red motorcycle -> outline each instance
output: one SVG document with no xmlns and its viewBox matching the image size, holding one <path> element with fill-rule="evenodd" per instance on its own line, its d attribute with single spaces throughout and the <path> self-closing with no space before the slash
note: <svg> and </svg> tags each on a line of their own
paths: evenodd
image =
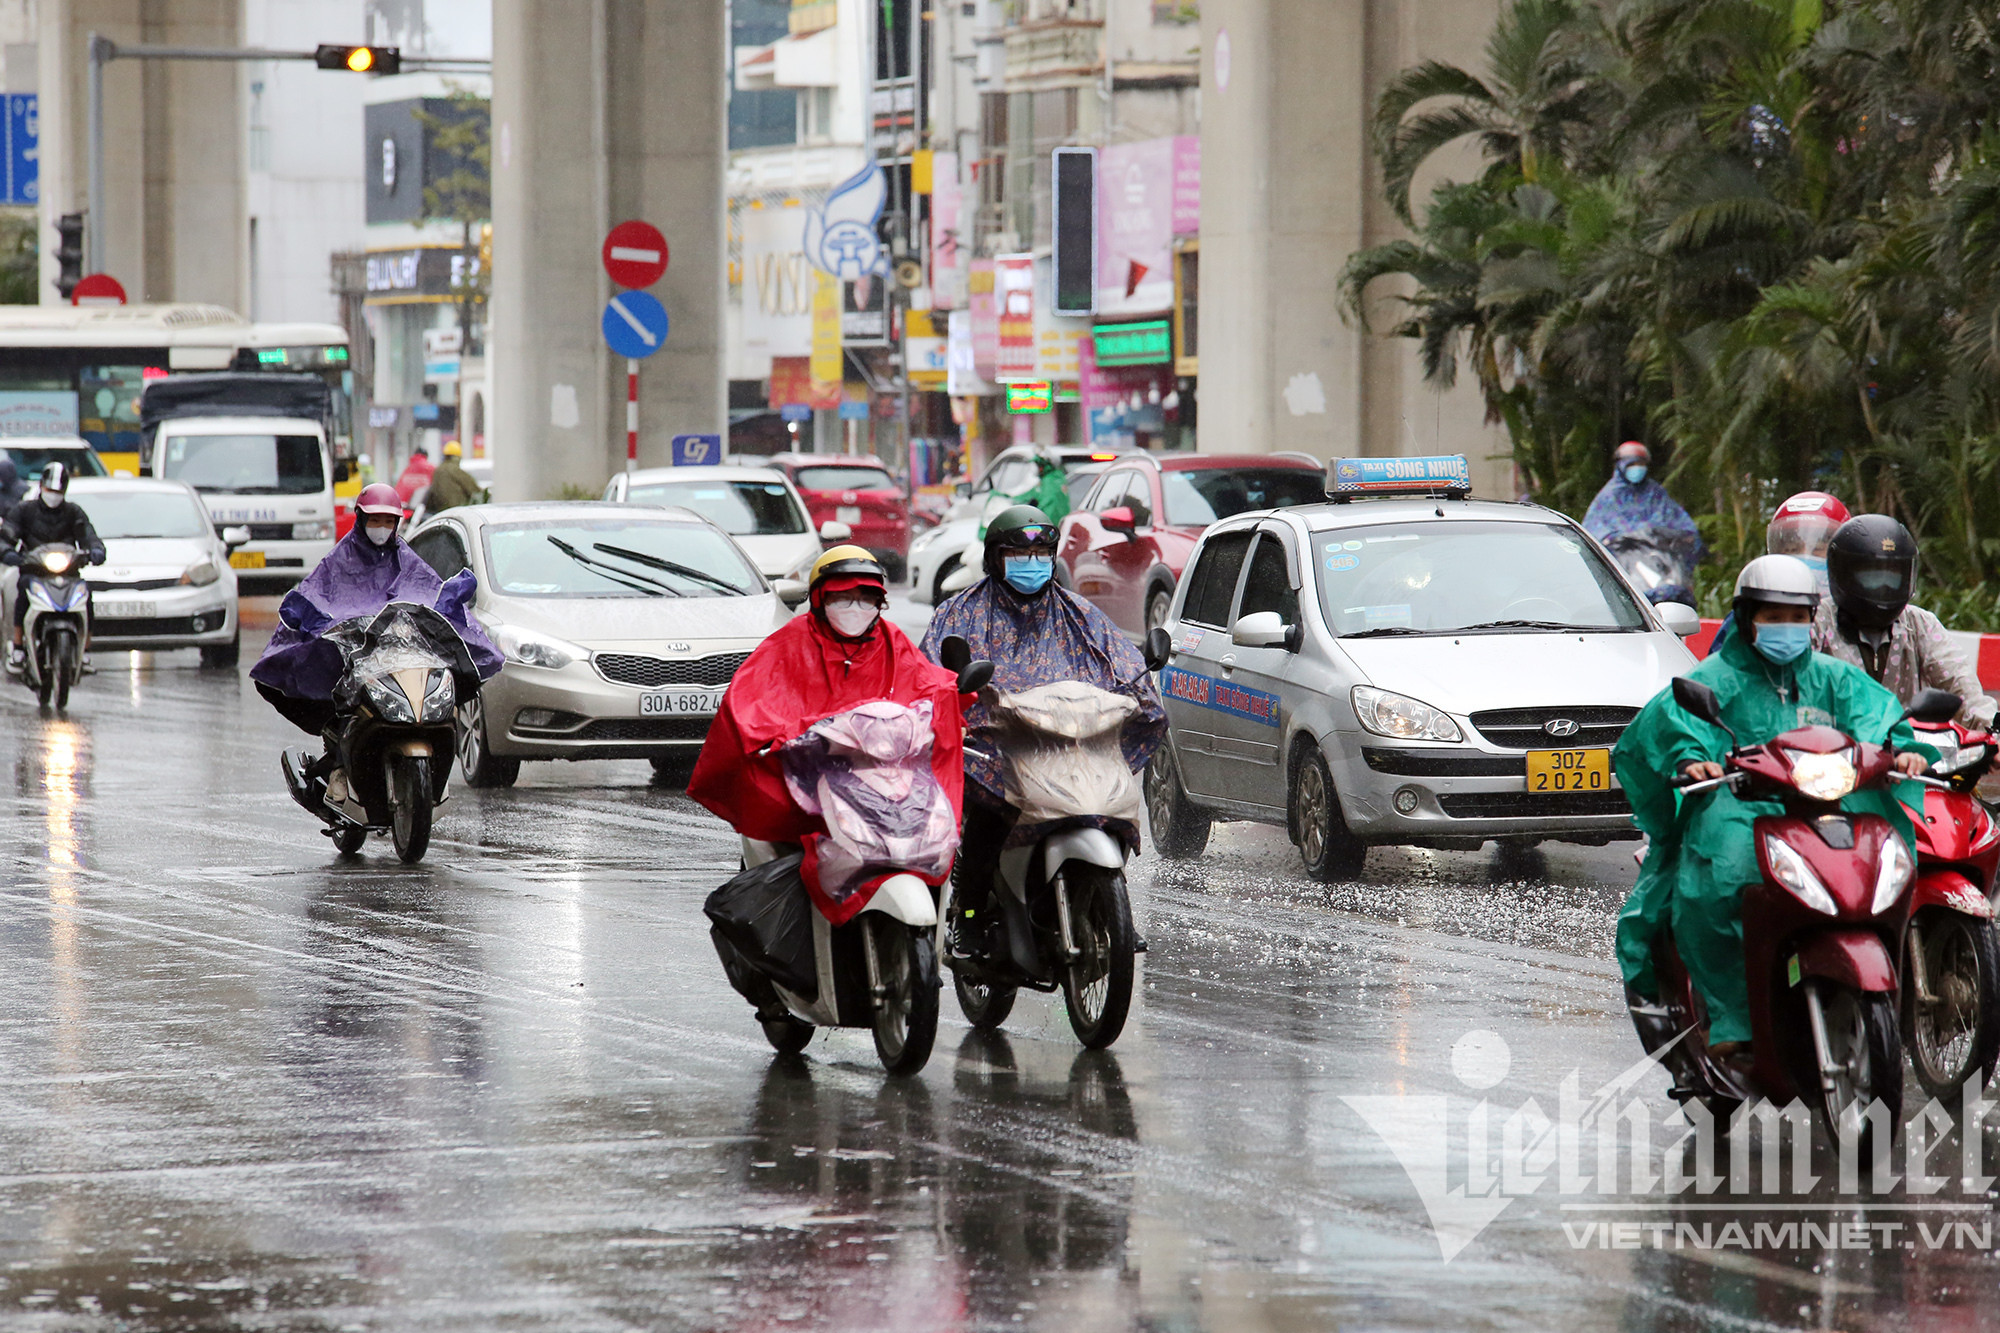
<svg viewBox="0 0 2000 1333">
<path fill-rule="evenodd" d="M 1904 1036 L 1918 1082 L 1935 1098 L 1957 1097 L 1966 1078 L 1976 1076 L 1981 1087 L 1991 1078 L 2000 1049 L 2000 932 L 1996 932 L 1993 892 L 2000 861 L 2000 825 L 1973 790 L 1995 763 L 1995 737 L 1946 722 L 1920 724 L 1919 735 L 1941 753 L 1925 783 L 1923 814 L 1915 823 L 1918 868 L 1905 952 Z"/>
<path fill-rule="evenodd" d="M 1677 1098 L 1701 1100 L 1719 1119 L 1756 1095 L 1781 1105 L 1800 1095 L 1815 1105 L 1832 1135 L 1848 1110 L 1882 1102 L 1894 1127 L 1902 1113 L 1902 1057 L 1897 1018 L 1898 969 L 1915 868 L 1908 850 L 1883 816 L 1845 813 L 1838 803 L 1853 791 L 1885 785 L 1892 777 L 1894 752 L 1887 745 L 1860 742 L 1827 725 L 1790 730 L 1757 747 L 1733 743 L 1720 778 L 1678 784 L 1689 795 L 1728 784 L 1747 800 L 1781 802 L 1784 814 L 1758 816 L 1753 825 L 1762 880 L 1744 888 L 1741 908 L 1754 1059 L 1747 1065 L 1716 1055 L 1708 1048 L 1705 1007 L 1674 946 L 1669 929 L 1656 944 L 1655 967 L 1663 995 L 1658 1005 L 1635 1005 L 1632 1013 L 1642 1041 L 1673 1073 Z M 1678 677 L 1671 688 L 1683 710 L 1727 731 L 1716 694 L 1700 682 Z M 1927 689 L 1904 716 L 1934 723 L 1949 720 L 1960 706 L 1956 696 Z M 1864 1144 L 1872 1123 L 1863 1119 Z"/>
</svg>

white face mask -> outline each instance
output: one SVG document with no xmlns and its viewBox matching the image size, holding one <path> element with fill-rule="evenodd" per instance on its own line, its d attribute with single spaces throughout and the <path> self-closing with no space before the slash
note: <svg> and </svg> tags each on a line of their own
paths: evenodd
<svg viewBox="0 0 2000 1333">
<path fill-rule="evenodd" d="M 878 608 L 868 603 L 848 600 L 826 604 L 825 611 L 827 621 L 838 634 L 850 638 L 859 638 L 868 632 L 880 614 Z"/>
<path fill-rule="evenodd" d="M 64 500 L 63 492 L 45 490 L 40 491 L 40 499 L 43 505 L 51 509 L 60 508 Z"/>
<path fill-rule="evenodd" d="M 371 543 L 379 547 L 387 544 L 394 535 L 394 528 L 380 528 L 370 525 L 365 528 L 366 537 Z"/>
</svg>

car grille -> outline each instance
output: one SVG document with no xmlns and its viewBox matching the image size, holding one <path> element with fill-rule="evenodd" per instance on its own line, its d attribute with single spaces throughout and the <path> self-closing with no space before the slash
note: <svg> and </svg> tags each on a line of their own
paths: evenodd
<svg viewBox="0 0 2000 1333">
<path fill-rule="evenodd" d="M 1535 818 L 1630 815 L 1630 805 L 1622 791 L 1607 792 L 1555 793 L 1502 792 L 1494 793 L 1445 793 L 1436 798 L 1447 817 L 1466 819 Z"/>
<path fill-rule="evenodd" d="M 160 578 L 129 581 L 87 580 L 93 593 L 159 590 L 179 586 L 181 581 L 178 577 Z"/>
<path fill-rule="evenodd" d="M 748 657 L 748 653 L 724 654 L 695 659 L 670 660 L 646 655 L 599 653 L 592 658 L 600 676 L 611 682 L 648 688 L 672 685 L 726 685 Z"/>
<path fill-rule="evenodd" d="M 239 526 L 248 527 L 252 541 L 288 541 L 292 539 L 294 524 L 288 523 L 218 524 L 214 525 L 216 534 L 221 539 L 225 528 Z"/>
<path fill-rule="evenodd" d="M 1363 756 L 1369 768 L 1378 772 L 1401 776 L 1432 777 L 1525 777 L 1525 757 L 1481 755 L 1420 750 L 1398 750 L 1364 747 Z"/>
<path fill-rule="evenodd" d="M 211 612 L 200 616 L 115 618 L 111 619 L 95 618 L 91 626 L 93 640 L 109 640 L 121 638 L 154 638 L 189 635 L 220 629 L 221 612 Z M 209 623 L 212 617 L 217 623 Z"/>
<path fill-rule="evenodd" d="M 1622 706 L 1582 706 L 1491 710 L 1470 714 L 1470 721 L 1485 739 L 1496 746 L 1519 749 L 1565 748 L 1614 745 L 1639 709 Z M 1559 737 L 1546 731 L 1546 724 L 1564 719 L 1577 723 L 1577 731 Z"/>
<path fill-rule="evenodd" d="M 597 720 L 565 738 L 593 741 L 652 742 L 671 741 L 700 741 L 706 738 L 711 719 L 707 717 L 674 717 L 670 718 L 622 718 Z"/>
</svg>

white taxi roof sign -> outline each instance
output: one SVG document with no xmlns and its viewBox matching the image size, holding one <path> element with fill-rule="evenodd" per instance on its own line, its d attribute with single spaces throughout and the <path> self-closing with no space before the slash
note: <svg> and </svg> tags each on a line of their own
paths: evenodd
<svg viewBox="0 0 2000 1333">
<path fill-rule="evenodd" d="M 1326 494 L 1337 500 L 1362 495 L 1466 497 L 1471 491 L 1469 462 L 1464 454 L 1430 456 L 1342 458 L 1331 459 L 1327 467 Z"/>
</svg>

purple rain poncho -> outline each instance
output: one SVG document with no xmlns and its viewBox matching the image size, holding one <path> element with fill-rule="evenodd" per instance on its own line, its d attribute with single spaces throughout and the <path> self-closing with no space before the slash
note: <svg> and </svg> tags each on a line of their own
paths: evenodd
<svg viewBox="0 0 2000 1333">
<path fill-rule="evenodd" d="M 280 626 L 250 673 L 252 680 L 286 696 L 329 701 L 346 664 L 339 648 L 320 637 L 332 626 L 355 618 L 372 617 L 391 602 L 407 602 L 433 609 L 458 633 L 480 680 L 489 679 L 501 669 L 502 656 L 469 612 L 477 581 L 468 569 L 446 583 L 399 535 L 383 547 L 374 547 L 367 539 L 360 522 L 279 605 Z"/>
<path fill-rule="evenodd" d="M 1582 522 L 1586 532 L 1602 542 L 1621 535 L 1647 536 L 1681 556 L 1690 566 L 1699 562 L 1703 549 L 1694 520 L 1660 483 L 1650 477 L 1634 485 L 1615 475 L 1594 497 Z"/>
</svg>

